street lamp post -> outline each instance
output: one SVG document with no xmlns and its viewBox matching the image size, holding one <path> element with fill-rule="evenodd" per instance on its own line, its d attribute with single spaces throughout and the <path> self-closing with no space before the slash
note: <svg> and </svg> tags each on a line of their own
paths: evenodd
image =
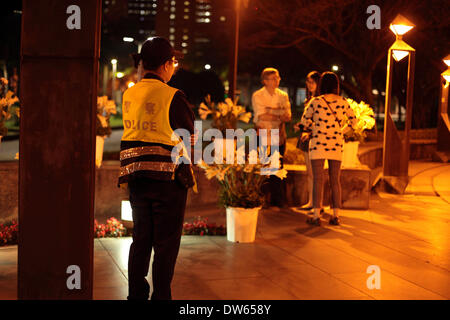
<svg viewBox="0 0 450 320">
<path fill-rule="evenodd" d="M 396 40 L 392 46 L 388 49 L 387 75 L 386 84 L 385 107 L 383 154 L 383 181 L 399 193 L 404 193 L 409 181 L 408 172 L 410 149 L 410 133 L 412 113 L 412 107 L 414 83 L 415 55 L 415 50 L 402 40 L 402 36 L 415 26 L 402 15 L 398 15 L 390 25 L 390 29 L 396 36 Z M 398 62 L 408 56 L 407 94 L 406 101 L 406 109 L 405 128 L 403 137 L 401 137 L 395 125 L 391 115 L 392 74 L 394 61 Z"/>
<path fill-rule="evenodd" d="M 234 101 L 236 90 L 237 67 L 238 61 L 239 34 L 240 7 L 240 0 L 235 0 L 235 19 L 234 30 L 233 53 L 230 65 L 229 72 L 229 85 L 228 96 Z"/>
<path fill-rule="evenodd" d="M 116 81 L 117 63 L 117 59 L 113 59 L 111 60 L 112 68 L 112 100 L 116 102 L 116 96 L 115 85 Z"/>
<path fill-rule="evenodd" d="M 450 162 L 450 128 L 448 104 L 449 95 L 450 77 L 450 54 L 443 59 L 444 63 L 448 66 L 447 70 L 442 73 L 440 78 L 440 91 L 439 110 L 437 132 L 437 150 L 436 154 L 441 162 Z"/>
</svg>

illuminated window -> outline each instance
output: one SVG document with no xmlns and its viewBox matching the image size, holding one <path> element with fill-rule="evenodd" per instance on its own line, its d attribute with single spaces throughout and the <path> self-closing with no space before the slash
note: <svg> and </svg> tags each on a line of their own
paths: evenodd
<svg viewBox="0 0 450 320">
<path fill-rule="evenodd" d="M 170 33 L 174 33 L 175 32 L 175 28 L 171 28 L 169 29 Z"/>
<path fill-rule="evenodd" d="M 186 47 L 189 45 L 185 42 L 183 42 L 182 45 L 182 47 Z"/>
<path fill-rule="evenodd" d="M 193 40 L 197 43 L 208 43 L 211 41 L 207 38 L 196 38 Z"/>
<path fill-rule="evenodd" d="M 207 19 L 204 19 L 205 24 L 206 23 L 210 23 L 210 19 L 209 18 L 205 18 Z"/>
<path fill-rule="evenodd" d="M 188 35 L 183 35 L 183 40 L 188 40 L 189 39 Z"/>
<path fill-rule="evenodd" d="M 189 8 L 185 8 L 184 11 L 184 12 L 188 13 L 189 12 Z"/>
<path fill-rule="evenodd" d="M 188 1 L 186 1 L 184 2 L 185 6 L 189 6 L 190 2 Z"/>
<path fill-rule="evenodd" d="M 171 7 L 170 10 L 171 12 L 175 12 L 176 10 L 176 8 L 175 7 Z"/>
<path fill-rule="evenodd" d="M 171 19 L 175 19 L 176 15 L 175 17 L 175 14 L 171 14 L 169 18 Z"/>
<path fill-rule="evenodd" d="M 171 1 L 171 5 L 174 6 L 176 5 L 176 1 Z"/>
<path fill-rule="evenodd" d="M 169 40 L 174 40 L 175 38 L 175 36 L 174 35 L 170 35 L 169 38 Z"/>
<path fill-rule="evenodd" d="M 204 15 L 206 16 L 210 16 L 211 15 L 210 12 L 207 11 L 207 13 L 206 11 Z"/>
<path fill-rule="evenodd" d="M 187 54 L 188 50 L 187 52 L 187 49 L 182 49 L 182 53 L 185 54 Z"/>
<path fill-rule="evenodd" d="M 190 18 L 189 17 L 188 15 L 184 15 L 184 19 L 186 20 Z"/>
<path fill-rule="evenodd" d="M 224 22 L 225 20 L 226 22 L 226 17 L 225 16 L 221 16 L 220 19 L 220 21 Z"/>
</svg>

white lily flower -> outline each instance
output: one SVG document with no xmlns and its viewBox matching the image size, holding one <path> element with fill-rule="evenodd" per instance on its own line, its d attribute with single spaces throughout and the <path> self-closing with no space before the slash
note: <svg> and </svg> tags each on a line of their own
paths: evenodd
<svg viewBox="0 0 450 320">
<path fill-rule="evenodd" d="M 220 115 L 225 116 L 227 115 L 230 110 L 230 106 L 229 108 L 228 104 L 220 102 L 218 105 L 218 109 L 220 113 Z"/>
<path fill-rule="evenodd" d="M 248 160 L 250 164 L 257 164 L 258 162 L 258 154 L 257 150 L 251 150 L 249 153 L 249 155 Z"/>
<path fill-rule="evenodd" d="M 252 115 L 251 112 L 246 112 L 248 113 L 244 113 L 240 115 L 239 114 L 238 120 L 243 121 L 243 122 L 248 123 L 250 120 Z"/>
<path fill-rule="evenodd" d="M 279 178 L 281 179 L 285 179 L 287 176 L 288 171 L 286 169 L 282 168 L 282 169 L 276 171 L 275 175 Z"/>
</svg>

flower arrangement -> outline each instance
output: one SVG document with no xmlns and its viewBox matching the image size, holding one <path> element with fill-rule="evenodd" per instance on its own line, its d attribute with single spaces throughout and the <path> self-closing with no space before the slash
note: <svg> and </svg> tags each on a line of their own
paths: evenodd
<svg viewBox="0 0 450 320">
<path fill-rule="evenodd" d="M 0 246 L 12 245 L 18 243 L 18 226 L 17 221 L 13 220 L 10 222 L 8 222 L 4 224 L 0 224 Z"/>
<path fill-rule="evenodd" d="M 353 130 L 349 130 L 346 132 L 344 132 L 344 138 L 346 142 L 353 141 L 358 141 L 363 142 L 366 137 L 365 131 L 373 128 L 375 124 L 374 114 L 373 110 L 369 105 L 362 101 L 359 103 L 351 99 L 346 98 L 354 113 L 357 120 L 357 125 L 353 126 Z"/>
<path fill-rule="evenodd" d="M 283 180 L 287 175 L 287 171 L 284 169 L 273 168 L 268 161 L 261 162 L 258 158 L 258 152 L 255 150 L 251 150 L 244 164 L 239 164 L 236 160 L 231 164 L 225 162 L 222 164 L 215 163 L 211 164 L 207 164 L 203 161 L 198 164 L 205 172 L 207 179 L 211 179 L 215 177 L 219 183 L 219 201 L 221 206 L 226 207 L 255 208 L 262 206 L 264 202 L 264 195 L 262 191 L 262 186 L 265 180 L 269 177 L 268 170 Z M 271 157 L 279 159 L 279 154 L 277 150 Z M 236 154 L 243 154 L 242 146 Z"/>
<path fill-rule="evenodd" d="M 108 96 L 97 97 L 97 116 L 96 131 L 96 135 L 105 137 L 111 135 L 112 131 L 109 120 L 111 114 L 116 114 L 116 106 L 114 100 L 108 100 Z"/>
<path fill-rule="evenodd" d="M 230 98 L 226 98 L 224 102 L 220 102 L 217 104 L 211 102 L 210 94 L 205 99 L 206 104 L 202 102 L 199 107 L 198 111 L 201 119 L 204 120 L 211 114 L 213 119 L 213 123 L 212 126 L 223 132 L 227 129 L 236 129 L 237 121 L 242 121 L 248 123 L 252 115 L 251 112 L 246 112 L 245 108 L 237 105 L 237 99 L 233 102 Z"/>
<path fill-rule="evenodd" d="M 0 136 L 6 136 L 8 131 L 5 125 L 6 120 L 10 119 L 12 112 L 12 108 L 19 103 L 19 99 L 18 99 L 13 92 L 6 89 L 8 82 L 8 80 L 4 78 L 0 78 Z"/>
<path fill-rule="evenodd" d="M 182 234 L 185 235 L 198 235 L 202 236 L 207 235 L 226 235 L 226 227 L 222 225 L 216 225 L 216 223 L 208 223 L 208 218 L 202 218 L 198 216 L 192 223 L 185 222 L 183 225 L 183 229 Z"/>
<path fill-rule="evenodd" d="M 100 224 L 94 219 L 94 238 L 114 237 L 118 237 L 127 236 L 127 230 L 122 224 L 122 223 L 113 217 L 107 220 L 106 224 Z M 18 244 L 18 234 L 19 228 L 18 224 L 16 220 L 13 220 L 0 225 L 0 246 L 13 245 Z"/>
<path fill-rule="evenodd" d="M 96 219 L 95 221 L 94 219 L 94 237 L 96 238 L 113 237 L 121 237 L 127 235 L 127 231 L 123 224 L 115 218 L 111 216 L 111 218 L 107 220 L 106 224 L 99 224 Z"/>
</svg>

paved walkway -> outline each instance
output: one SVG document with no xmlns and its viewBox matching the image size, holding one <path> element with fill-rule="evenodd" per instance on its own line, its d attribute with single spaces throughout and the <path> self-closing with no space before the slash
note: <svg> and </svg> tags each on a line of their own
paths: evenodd
<svg viewBox="0 0 450 320">
<path fill-rule="evenodd" d="M 450 245 L 449 241 L 450 201 L 450 165 L 430 162 L 411 162 L 410 171 L 412 179 L 405 195 L 375 194 L 371 196 L 370 211 L 342 210 L 343 225 L 336 227 L 329 226 L 324 218 L 322 227 L 311 227 L 305 223 L 306 215 L 294 208 L 277 212 L 265 210 L 260 213 L 256 241 L 251 244 L 235 244 L 220 236 L 211 237 L 183 236 L 182 242 L 172 287 L 174 299 L 395 299 L 450 299 Z M 125 299 L 127 295 L 127 259 L 131 238 L 95 240 L 94 299 Z M 16 299 L 16 282 L 17 246 L 0 248 L 0 299 Z M 369 276 L 366 272 L 369 265 L 378 265 L 381 271 L 381 289 L 369 289 L 366 284 Z M 224 214 L 212 211 L 208 212 L 211 219 L 221 222 L 225 221 Z"/>
</svg>

